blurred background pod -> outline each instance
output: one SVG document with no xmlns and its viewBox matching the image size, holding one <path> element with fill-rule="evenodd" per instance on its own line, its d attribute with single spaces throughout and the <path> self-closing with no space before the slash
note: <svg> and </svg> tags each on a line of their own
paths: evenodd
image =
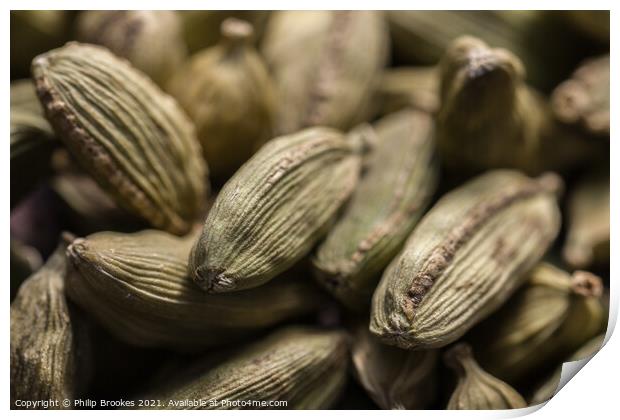
<svg viewBox="0 0 620 420">
<path fill-rule="evenodd" d="M 561 14 L 566 20 L 578 30 L 584 34 L 594 39 L 604 45 L 610 43 L 610 12 L 607 10 L 570 10 L 568 11 L 562 11 Z"/>
<path fill-rule="evenodd" d="M 23 281 L 40 268 L 42 264 L 42 258 L 40 254 L 35 248 L 15 239 L 11 239 L 10 244 L 10 298 L 12 302 L 16 295 L 19 288 Z"/>
<path fill-rule="evenodd" d="M 388 68 L 383 71 L 375 96 L 375 105 L 377 110 L 377 114 L 383 116 L 400 110 L 406 108 L 410 108 L 434 114 L 439 110 L 439 74 L 437 66 L 413 66 L 411 67 L 400 67 Z"/>
</svg>

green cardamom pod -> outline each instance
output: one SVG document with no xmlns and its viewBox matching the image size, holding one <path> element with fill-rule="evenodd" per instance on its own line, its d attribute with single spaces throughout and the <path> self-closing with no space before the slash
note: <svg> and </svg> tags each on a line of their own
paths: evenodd
<svg viewBox="0 0 620 420">
<path fill-rule="evenodd" d="M 567 219 L 568 225 L 567 235 L 563 250 L 564 259 L 572 266 L 576 268 L 585 268 L 595 265 L 608 265 L 610 256 L 610 187 L 609 172 L 588 174 L 578 182 L 569 198 Z"/>
<path fill-rule="evenodd" d="M 315 409 L 328 409 L 338 397 L 346 381 L 348 350 L 346 335 L 338 331 L 325 331 L 304 327 L 289 327 L 278 331 L 257 342 L 252 344 L 223 363 L 209 369 L 194 368 L 191 377 L 173 380 L 168 388 L 158 390 L 148 398 L 160 400 L 162 405 L 154 408 L 182 409 L 194 408 L 209 409 L 254 409 L 258 408 Z M 268 406 L 269 402 L 285 403 L 287 405 L 278 405 Z M 192 405 L 199 400 L 205 405 L 200 406 Z"/>
<path fill-rule="evenodd" d="M 556 195 L 562 187 L 562 181 L 554 174 L 546 174 L 535 180 L 515 171 L 498 170 L 488 172 L 470 181 L 442 197 L 421 220 L 409 237 L 402 252 L 388 266 L 373 296 L 370 329 L 386 343 L 405 348 L 432 348 L 441 347 L 458 339 L 477 323 L 502 305 L 524 280 L 524 274 L 540 260 L 557 235 L 560 225 L 560 213 L 556 203 Z"/>
<path fill-rule="evenodd" d="M 123 207 L 146 220 L 154 226 L 176 234 L 188 233 L 194 219 L 200 215 L 208 187 L 206 166 L 201 156 L 200 146 L 196 138 L 193 125 L 174 100 L 163 92 L 143 74 L 102 47 L 76 43 L 70 43 L 65 46 L 38 56 L 33 62 L 32 68 L 39 98 L 56 133 L 88 173 Z"/>
<path fill-rule="evenodd" d="M 178 101 L 195 123 L 204 154 L 213 177 L 225 179 L 237 170 L 256 150 L 262 143 L 271 138 L 276 108 L 275 88 L 264 63 L 251 43 L 253 30 L 251 25 L 244 21 L 231 18 L 224 21 L 221 27 L 222 37 L 218 45 L 195 54 L 178 70 L 168 84 L 168 90 Z"/>
<path fill-rule="evenodd" d="M 372 99 L 388 54 L 388 33 L 382 12 L 372 11 L 281 11 L 273 13 L 268 23 L 262 49 L 277 86 L 280 105 L 275 128 L 279 134 L 287 134 L 305 127 L 320 125 L 346 130 L 367 119 L 372 109 Z M 303 54 L 299 49 L 303 44 Z"/>
<path fill-rule="evenodd" d="M 336 130 L 321 127 L 307 129 L 271 140 L 258 151 L 223 187 L 208 214 L 202 234 L 192 250 L 189 262 L 189 271 L 198 285 L 212 294 L 252 288 L 267 282 L 305 256 L 325 233 L 340 208 L 354 190 L 360 170 L 362 149 L 360 136 L 353 134 L 346 137 Z"/>
<path fill-rule="evenodd" d="M 10 151 L 11 209 L 17 204 L 44 179 L 51 174 L 50 160 L 53 152 L 57 145 L 52 128 L 44 117 L 42 108 L 37 97 L 32 80 L 25 79 L 12 82 L 10 89 Z"/>
<path fill-rule="evenodd" d="M 358 329 L 352 347 L 352 358 L 355 375 L 358 381 L 381 409 L 425 409 L 436 400 L 438 393 L 438 378 L 436 369 L 438 357 L 437 350 L 408 351 L 383 344 L 368 331 L 367 324 Z"/>
<path fill-rule="evenodd" d="M 439 109 L 439 74 L 436 66 L 421 66 L 417 67 L 398 67 L 385 70 L 382 75 L 376 93 L 377 110 L 378 114 L 383 115 L 398 111 L 404 108 L 411 108 L 427 112 L 433 114 Z"/>
<path fill-rule="evenodd" d="M 204 294 L 187 275 L 187 261 L 191 247 L 197 237 L 194 233 L 182 239 L 161 231 L 147 230 L 132 234 L 101 232 L 74 241 L 69 247 L 67 253 L 69 261 L 67 284 L 67 292 L 71 299 L 92 315 L 102 325 L 120 339 L 137 346 L 146 347 L 162 347 L 183 351 L 196 351 L 237 340 L 291 317 L 308 313 L 316 307 L 317 296 L 310 282 L 287 279 L 245 292 L 215 296 Z"/>
<path fill-rule="evenodd" d="M 448 402 L 447 409 L 452 410 L 486 410 L 523 408 L 527 406 L 523 397 L 511 386 L 483 370 L 478 364 L 472 354 L 471 347 L 465 343 L 458 343 L 444 354 L 446 364 L 453 369 L 457 376 L 458 383 Z"/>
<path fill-rule="evenodd" d="M 92 348 L 90 346 L 90 327 L 85 321 L 82 314 L 65 299 L 65 244 L 61 244 L 43 267 L 26 280 L 20 288 L 10 310 L 11 329 L 10 362 L 11 402 L 12 408 L 25 408 L 24 402 L 36 403 L 46 401 L 57 401 L 50 408 L 71 408 L 60 403 L 65 399 L 73 400 L 81 395 L 88 383 L 91 373 L 90 360 Z"/>
<path fill-rule="evenodd" d="M 527 282 L 500 310 L 491 316 L 472 331 L 471 340 L 481 365 L 492 374 L 514 385 L 520 385 L 534 377 L 541 369 L 560 362 L 591 338 L 600 333 L 605 323 L 605 311 L 601 302 L 602 284 L 600 278 L 588 272 L 578 271 L 571 275 L 547 263 L 540 263 L 526 278 Z"/>
<path fill-rule="evenodd" d="M 545 98 L 526 84 L 524 80 L 525 70 L 520 60 L 508 50 L 491 48 L 481 40 L 467 36 L 456 39 L 451 45 L 440 62 L 441 84 L 441 106 L 437 116 L 437 143 L 443 162 L 449 169 L 464 172 L 473 172 L 495 168 L 513 168 L 522 170 L 530 174 L 539 174 L 547 170 L 563 170 L 589 159 L 594 152 L 590 143 L 578 134 L 557 122 Z"/>
<path fill-rule="evenodd" d="M 426 209 L 437 185 L 438 167 L 434 154 L 434 124 L 430 115 L 419 111 L 404 110 L 383 118 L 375 126 L 376 144 L 368 159 L 364 175 L 343 214 L 318 249 L 313 262 L 318 280 L 341 301 L 353 308 L 364 309 L 368 306 L 382 271 L 400 250 L 408 236 Z"/>
<path fill-rule="evenodd" d="M 13 301 L 22 282 L 39 269 L 42 264 L 42 257 L 37 249 L 22 242 L 16 239 L 11 238 L 10 243 L 10 286 L 11 302 Z"/>
<path fill-rule="evenodd" d="M 182 33 L 181 19 L 174 11 L 154 10 L 123 10 L 119 11 L 103 10 L 92 10 L 79 13 L 76 24 L 77 40 L 82 42 L 101 45 L 107 48 L 115 54 L 130 61 L 132 65 L 146 74 L 159 85 L 163 86 L 178 66 L 182 63 L 186 56 L 187 50 Z"/>
</svg>

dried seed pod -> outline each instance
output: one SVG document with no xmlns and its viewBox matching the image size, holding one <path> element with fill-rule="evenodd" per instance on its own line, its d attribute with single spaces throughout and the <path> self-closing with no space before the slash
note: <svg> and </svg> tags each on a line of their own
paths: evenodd
<svg viewBox="0 0 620 420">
<path fill-rule="evenodd" d="M 437 118 L 437 143 L 443 161 L 450 169 L 464 172 L 484 170 L 494 168 L 516 168 L 531 174 L 538 174 L 548 170 L 562 170 L 578 164 L 588 158 L 591 153 L 589 144 L 572 131 L 557 123 L 545 99 L 523 82 L 524 69 L 520 60 L 507 50 L 491 48 L 479 39 L 467 36 L 456 39 L 448 49 L 440 64 L 441 80 L 441 106 Z"/>
<path fill-rule="evenodd" d="M 76 23 L 77 41 L 105 46 L 116 55 L 128 59 L 132 65 L 149 76 L 161 86 L 168 80 L 174 69 L 182 63 L 186 56 L 187 50 L 182 34 L 182 27 L 180 17 L 173 11 L 151 10 L 129 10 L 119 11 L 94 10 L 80 12 Z"/>
<path fill-rule="evenodd" d="M 578 271 L 571 275 L 549 264 L 543 263 L 537 266 L 528 277 L 527 282 L 499 311 L 491 316 L 472 331 L 472 342 L 481 365 L 492 374 L 512 384 L 519 385 L 530 379 L 549 364 L 558 363 L 588 340 L 600 332 L 605 322 L 604 310 L 601 301 L 602 286 L 600 278 L 588 272 Z"/>
<path fill-rule="evenodd" d="M 404 108 L 411 108 L 431 113 L 435 113 L 439 108 L 439 74 L 436 66 L 423 66 L 419 67 L 400 67 L 388 69 L 383 73 L 377 89 L 376 98 L 378 113 L 384 115 L 398 111 Z"/>
<path fill-rule="evenodd" d="M 10 117 L 11 193 L 11 209 L 27 194 L 33 190 L 35 186 L 50 174 L 50 160 L 53 150 L 57 145 L 52 128 L 44 117 L 42 108 L 37 97 L 32 80 L 26 79 L 12 82 L 10 89 L 10 102 L 11 112 Z"/>
<path fill-rule="evenodd" d="M 34 248 L 15 239 L 11 238 L 10 243 L 10 286 L 11 302 L 13 301 L 22 282 L 39 269 L 42 264 L 42 259 L 40 253 Z"/>
<path fill-rule="evenodd" d="M 417 111 L 405 110 L 386 117 L 375 125 L 376 145 L 369 158 L 364 175 L 343 214 L 318 249 L 313 262 L 319 282 L 349 307 L 361 310 L 368 306 L 382 271 L 398 252 L 427 207 L 437 184 L 438 172 L 437 162 L 434 158 L 434 124 L 430 115 Z"/>
<path fill-rule="evenodd" d="M 252 26 L 246 22 L 235 19 L 226 19 L 221 27 L 222 37 L 218 45 L 203 51 L 191 57 L 189 61 L 175 73 L 168 86 L 168 90 L 178 101 L 195 123 L 204 154 L 214 177 L 227 178 L 244 162 L 253 154 L 260 145 L 271 137 L 276 104 L 274 87 L 265 65 L 251 43 L 252 33 Z"/>
<path fill-rule="evenodd" d="M 576 268 L 585 268 L 596 264 L 600 265 L 609 264 L 610 252 L 610 193 L 609 174 L 596 173 L 587 176 L 578 183 L 569 199 L 568 210 L 568 229 L 566 241 L 563 250 L 564 259 L 572 266 Z"/>
<path fill-rule="evenodd" d="M 425 409 L 437 399 L 437 375 L 436 368 L 438 355 L 436 350 L 409 351 L 382 344 L 369 332 L 366 324 L 362 328 L 358 328 L 352 348 L 352 357 L 356 378 L 381 409 Z"/>
<path fill-rule="evenodd" d="M 558 390 L 560 383 L 563 365 L 562 363 L 547 379 L 537 386 L 530 401 L 530 405 L 534 405 L 542 403 L 552 398 Z M 590 340 L 569 357 L 566 360 L 566 362 L 581 360 L 592 356 L 599 351 L 602 346 L 604 340 L 605 334 L 598 335 Z"/>
<path fill-rule="evenodd" d="M 387 30 L 382 13 L 375 11 L 281 11 L 273 14 L 267 28 L 263 45 L 263 53 L 274 77 L 278 91 L 280 104 L 276 125 L 277 133 L 287 134 L 305 127 L 321 125 L 347 130 L 366 119 L 371 111 L 371 101 L 383 67 L 386 61 L 388 48 Z"/>
<path fill-rule="evenodd" d="M 184 380 L 173 380 L 172 386 L 158 391 L 151 397 L 161 401 L 162 405 L 154 408 L 191 408 L 214 409 L 265 408 L 310 409 L 322 409 L 329 408 L 337 398 L 345 383 L 348 357 L 347 341 L 344 333 L 337 331 L 323 331 L 315 329 L 298 327 L 287 327 L 251 345 L 222 364 L 210 369 L 194 369 L 194 375 Z M 286 406 L 268 405 L 270 401 L 286 401 Z M 203 405 L 193 406 L 182 403 L 202 401 Z"/>
<path fill-rule="evenodd" d="M 524 408 L 527 404 L 521 395 L 508 384 L 484 371 L 478 364 L 472 354 L 470 345 L 460 342 L 445 353 L 445 363 L 454 370 L 458 378 L 458 383 L 447 405 L 447 409 L 454 410 L 484 410 Z"/>
<path fill-rule="evenodd" d="M 91 349 L 89 345 L 89 325 L 82 319 L 83 315 L 66 300 L 64 287 L 65 259 L 65 244 L 61 244 L 43 267 L 24 282 L 11 306 L 10 318 L 11 322 L 11 403 L 13 408 L 22 408 L 24 404 L 16 406 L 16 400 L 36 403 L 51 402 L 50 408 L 71 408 L 60 404 L 65 399 L 72 401 L 82 393 L 89 380 L 90 374 L 89 358 Z"/>
<path fill-rule="evenodd" d="M 294 134 L 273 139 L 260 149 L 223 187 L 207 217 L 202 234 L 192 250 L 189 262 L 189 271 L 198 285 L 212 294 L 252 288 L 267 282 L 305 256 L 325 233 L 337 212 L 356 186 L 361 164 L 361 140 L 357 134 L 346 137 L 335 130 L 324 128 L 310 128 Z"/>
<path fill-rule="evenodd" d="M 33 62 L 33 72 L 39 98 L 56 133 L 88 173 L 123 207 L 146 220 L 154 226 L 180 235 L 189 231 L 193 219 L 198 216 L 204 204 L 207 188 L 206 169 L 195 134 L 193 125 L 174 100 L 163 92 L 140 72 L 102 47 L 71 43 L 61 48 L 37 57 Z"/>
<path fill-rule="evenodd" d="M 67 295 L 117 337 L 133 345 L 144 347 L 163 347 L 184 351 L 195 351 L 236 340 L 294 316 L 310 312 L 316 305 L 316 294 L 310 283 L 288 279 L 246 292 L 215 296 L 207 295 L 196 286 L 187 275 L 187 262 L 190 249 L 197 236 L 193 234 L 181 239 L 161 231 L 148 230 L 132 234 L 102 232 L 74 241 L 67 250 L 69 261 L 67 284 Z"/>
<path fill-rule="evenodd" d="M 403 250 L 387 268 L 373 296 L 370 330 L 387 343 L 404 348 L 437 348 L 456 340 L 479 321 L 499 307 L 524 280 L 524 275 L 543 255 L 558 233 L 560 222 L 560 214 L 556 204 L 556 195 L 561 187 L 561 181 L 555 174 L 547 174 L 537 179 L 529 178 L 515 171 L 495 170 L 478 177 L 442 197 L 422 219 L 410 236 Z"/>
<path fill-rule="evenodd" d="M 574 72 L 571 78 L 558 86 L 554 91 L 551 98 L 554 113 L 557 118 L 566 123 L 579 123 L 591 134 L 610 136 L 610 55 L 605 55 L 600 57 L 587 60 Z"/>
</svg>

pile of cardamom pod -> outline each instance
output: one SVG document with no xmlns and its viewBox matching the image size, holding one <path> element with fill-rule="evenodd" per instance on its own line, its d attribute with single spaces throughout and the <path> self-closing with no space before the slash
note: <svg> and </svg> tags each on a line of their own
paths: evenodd
<svg viewBox="0 0 620 420">
<path fill-rule="evenodd" d="M 11 403 L 13 408 L 65 408 L 512 409 L 545 402 L 556 393 L 563 362 L 591 356 L 602 346 L 608 315 L 610 214 L 609 163 L 609 12 L 580 11 L 12 11 L 11 16 L 11 248 Z"/>
</svg>

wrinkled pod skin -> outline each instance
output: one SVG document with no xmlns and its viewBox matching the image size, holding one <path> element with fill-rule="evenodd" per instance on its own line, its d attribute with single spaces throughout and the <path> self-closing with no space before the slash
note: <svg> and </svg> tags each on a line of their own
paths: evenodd
<svg viewBox="0 0 620 420">
<path fill-rule="evenodd" d="M 254 408 L 319 409 L 329 408 L 337 399 L 346 381 L 348 354 L 347 336 L 341 331 L 324 331 L 307 327 L 286 327 L 246 347 L 223 363 L 211 368 L 201 369 L 200 365 L 193 369 L 193 375 L 183 378 L 173 378 L 171 384 L 155 391 L 146 398 L 160 400 L 162 405 L 154 408 L 195 409 L 250 409 Z M 286 406 L 227 405 L 226 400 L 235 403 L 251 402 L 286 401 Z M 173 403 L 196 400 L 208 401 L 217 401 L 217 404 L 206 404 L 202 406 L 177 406 Z"/>
<path fill-rule="evenodd" d="M 458 343 L 447 351 L 444 355 L 445 363 L 456 373 L 458 383 L 450 398 L 446 408 L 450 410 L 486 410 L 523 408 L 527 405 L 523 397 L 509 385 L 486 372 L 478 365 L 472 354 L 471 347 L 465 343 Z"/>
<path fill-rule="evenodd" d="M 192 250 L 189 261 L 190 274 L 199 286 L 210 293 L 229 292 L 251 288 L 264 284 L 304 257 L 324 234 L 340 208 L 356 186 L 360 170 L 364 133 L 346 136 L 333 129 L 316 127 L 271 140 L 237 171 L 221 190 L 208 214 L 202 233 Z"/>
<path fill-rule="evenodd" d="M 202 212 L 208 190 L 207 169 L 191 122 L 171 96 L 165 94 L 150 80 L 126 61 L 115 56 L 103 47 L 73 42 L 34 58 L 32 69 L 38 96 L 56 134 L 80 164 L 115 200 L 119 205 L 147 221 L 155 227 L 180 235 L 188 232 L 192 222 Z"/>
<path fill-rule="evenodd" d="M 387 343 L 404 348 L 437 348 L 457 340 L 479 321 L 503 304 L 524 280 L 524 275 L 543 255 L 558 233 L 560 222 L 560 214 L 556 202 L 556 196 L 562 188 L 562 181 L 552 172 L 534 180 L 516 171 L 496 170 L 479 176 L 442 197 L 426 214 L 409 237 L 402 251 L 386 269 L 373 297 L 370 327 L 371 332 Z"/>
<path fill-rule="evenodd" d="M 303 279 L 287 278 L 247 292 L 214 296 L 206 294 L 195 285 L 187 275 L 187 259 L 196 234 L 181 238 L 159 231 L 147 230 L 131 234 L 101 232 L 73 241 L 67 251 L 68 261 L 67 292 L 69 297 L 118 338 L 130 344 L 141 347 L 161 347 L 184 352 L 195 352 L 215 346 L 240 340 L 288 318 L 308 313 L 316 307 L 318 297 L 311 283 Z"/>
</svg>

